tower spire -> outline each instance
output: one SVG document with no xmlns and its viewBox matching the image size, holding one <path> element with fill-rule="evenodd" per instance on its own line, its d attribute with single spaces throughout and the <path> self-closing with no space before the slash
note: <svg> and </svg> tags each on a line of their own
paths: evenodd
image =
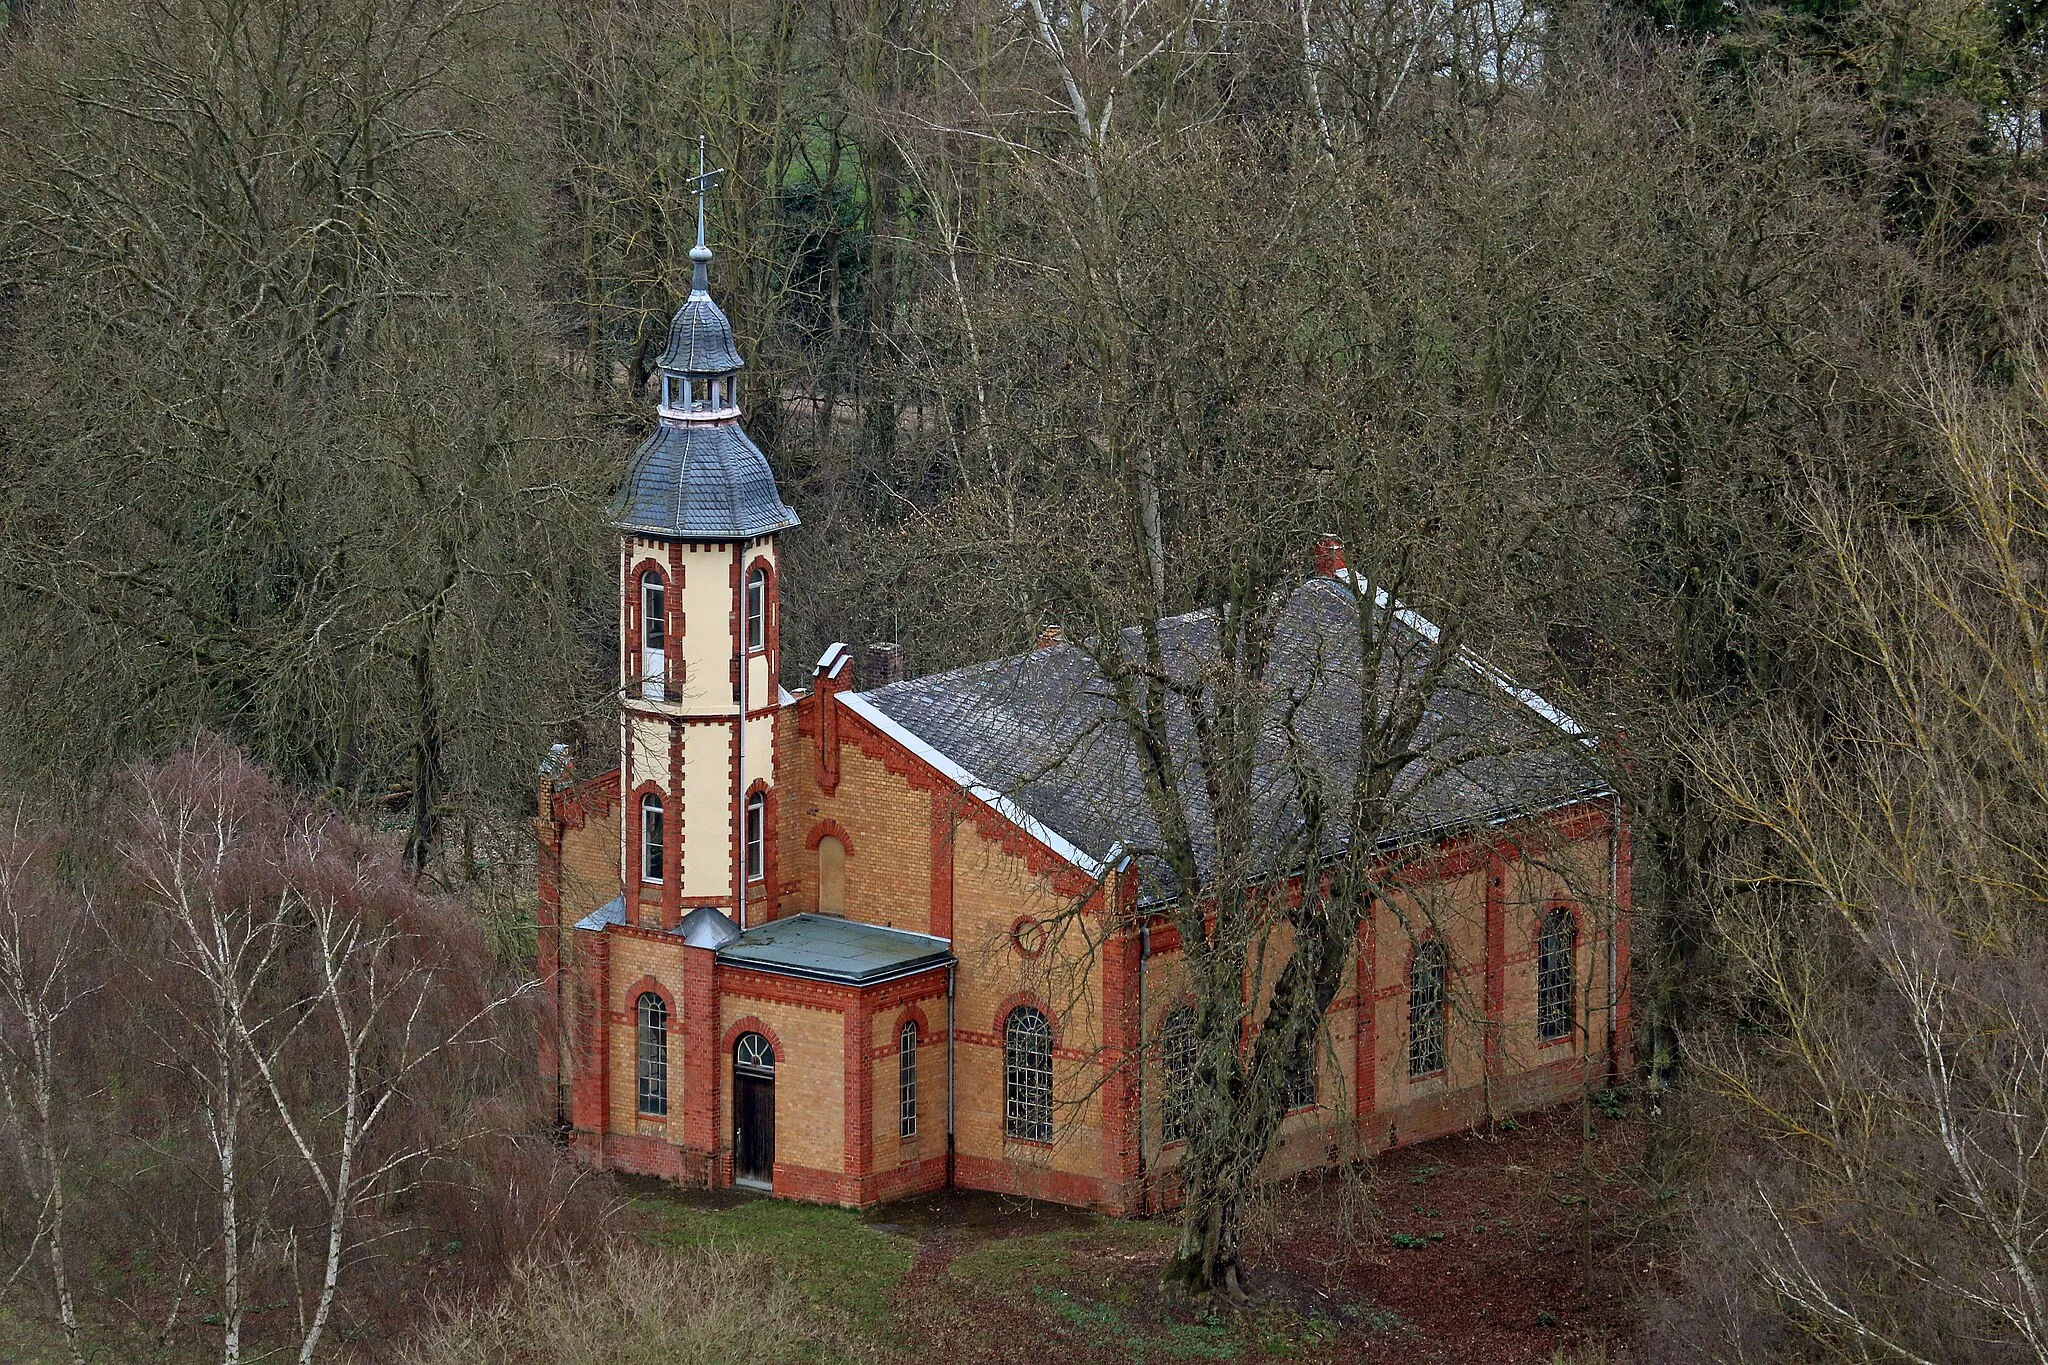
<svg viewBox="0 0 2048 1365">
<path fill-rule="evenodd" d="M 693 263 L 692 295 L 708 296 L 708 264 L 713 257 L 706 240 L 706 201 L 709 190 L 721 181 L 724 169 L 707 169 L 707 155 L 706 136 L 700 133 L 699 142 L 699 173 L 688 181 L 697 197 L 697 238 L 689 256 Z"/>
</svg>

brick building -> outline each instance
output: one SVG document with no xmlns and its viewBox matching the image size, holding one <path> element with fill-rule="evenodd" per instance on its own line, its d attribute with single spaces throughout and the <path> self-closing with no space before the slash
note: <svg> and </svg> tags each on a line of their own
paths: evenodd
<svg viewBox="0 0 2048 1365">
<path fill-rule="evenodd" d="M 799 695 L 780 686 L 777 537 L 798 523 L 739 418 L 740 355 L 709 289 L 701 227 L 694 281 L 662 355 L 659 424 L 631 461 L 614 509 L 620 549 L 619 766 L 596 776 L 555 770 L 543 781 L 540 971 L 556 1005 L 541 1057 L 584 1161 L 705 1186 L 749 1185 L 786 1196 L 861 1206 L 947 1185 L 1007 1191 L 1120 1212 L 1143 1212 L 1174 1200 L 1176 1039 L 1186 1006 L 1177 937 L 1161 911 L 1159 883 L 1121 850 L 1144 844 L 1145 800 L 1086 653 L 1051 636 L 1030 653 L 927 678 L 903 679 L 892 651 L 874 648 L 863 670 L 843 644 L 826 651 Z M 1388 872 L 1406 889 L 1367 916 L 1314 1058 L 1305 1058 L 1272 1162 L 1276 1175 L 1442 1133 L 1562 1097 L 1620 1064 L 1627 1045 L 1628 831 L 1573 722 L 1475 658 L 1429 702 L 1436 741 L 1465 748 L 1403 801 L 1408 823 L 1382 846 Z M 1288 603 L 1280 642 L 1305 661 L 1351 621 L 1365 598 L 1329 541 Z M 1342 762 L 1346 690 L 1341 677 L 1321 687 L 1328 754 Z M 1161 623 L 1179 649 L 1214 651 L 1214 632 L 1201 614 Z M 1421 636 L 1427 621 L 1379 603 Z"/>
</svg>

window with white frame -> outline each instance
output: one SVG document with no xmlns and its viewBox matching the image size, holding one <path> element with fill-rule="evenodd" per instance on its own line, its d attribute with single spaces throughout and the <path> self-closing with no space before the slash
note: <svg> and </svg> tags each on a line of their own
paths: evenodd
<svg viewBox="0 0 2048 1365">
<path fill-rule="evenodd" d="M 1027 1005 L 1011 1012 L 1004 1028 L 1005 1089 L 1005 1133 L 1007 1137 L 1049 1143 L 1052 1136 L 1052 1065 L 1053 1033 L 1045 1014 Z"/>
<path fill-rule="evenodd" d="M 1411 968 L 1409 1012 L 1409 1073 L 1412 1078 L 1445 1070 L 1445 1009 L 1446 961 L 1443 947 L 1439 942 L 1431 941 L 1417 946 Z"/>
<path fill-rule="evenodd" d="M 760 651 L 766 649 L 766 592 L 767 572 L 765 568 L 757 566 L 750 571 L 745 586 L 745 628 L 746 646 L 749 651 Z"/>
<path fill-rule="evenodd" d="M 1186 1140 L 1192 1105 L 1196 1055 L 1196 1017 L 1193 1008 L 1184 1006 L 1169 1012 L 1164 1022 L 1161 1041 L 1162 1088 L 1162 1141 L 1169 1143 Z"/>
<path fill-rule="evenodd" d="M 640 994 L 637 1003 L 637 1076 L 638 1110 L 642 1115 L 665 1116 L 668 1108 L 667 1005 L 659 994 L 651 991 Z"/>
<path fill-rule="evenodd" d="M 744 825 L 744 844 L 746 877 L 750 881 L 763 879 L 765 871 L 765 794 L 757 791 L 749 795 L 745 804 Z"/>
<path fill-rule="evenodd" d="M 899 1035 L 899 1137 L 905 1139 L 914 1137 L 917 1132 L 917 1096 L 919 1034 L 915 1020 L 905 1020 Z"/>
<path fill-rule="evenodd" d="M 1577 934 L 1576 918 L 1568 907 L 1556 907 L 1545 916 L 1539 932 L 1537 960 L 1537 1019 L 1540 1038 L 1547 1042 L 1566 1038 L 1572 1033 L 1574 1017 L 1574 963 Z"/>
<path fill-rule="evenodd" d="M 650 569 L 642 579 L 641 600 L 641 687 L 642 695 L 652 700 L 663 700 L 665 696 L 666 658 L 665 581 L 659 571 Z"/>
<path fill-rule="evenodd" d="M 657 883 L 663 881 L 664 863 L 663 810 L 661 798 L 651 792 L 641 798 L 642 881 Z"/>
</svg>

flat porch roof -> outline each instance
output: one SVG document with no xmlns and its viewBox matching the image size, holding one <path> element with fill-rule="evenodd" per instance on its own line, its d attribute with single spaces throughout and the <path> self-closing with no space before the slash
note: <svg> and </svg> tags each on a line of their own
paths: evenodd
<svg viewBox="0 0 2048 1365">
<path fill-rule="evenodd" d="M 813 913 L 802 913 L 752 928 L 718 950 L 717 957 L 722 964 L 817 980 L 864 986 L 900 977 L 953 961 L 948 939 Z"/>
</svg>

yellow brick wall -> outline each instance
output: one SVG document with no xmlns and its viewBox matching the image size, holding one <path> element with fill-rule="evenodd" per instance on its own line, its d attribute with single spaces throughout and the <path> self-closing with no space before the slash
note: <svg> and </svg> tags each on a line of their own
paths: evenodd
<svg viewBox="0 0 2048 1365">
<path fill-rule="evenodd" d="M 833 821 L 848 831 L 850 845 L 845 864 L 846 917 L 917 932 L 931 932 L 930 905 L 932 851 L 930 794 L 914 788 L 850 743 L 841 745 L 840 779 L 833 794 L 824 794 L 817 784 L 814 742 L 796 734 L 794 707 L 784 711 L 781 758 L 776 767 L 783 800 L 778 834 L 779 874 L 786 890 L 778 914 L 817 910 L 817 854 L 808 845 L 809 835 L 822 821 Z"/>
<path fill-rule="evenodd" d="M 942 993 L 912 1003 L 923 1013 L 925 1024 L 919 1035 L 917 1082 L 917 1133 L 910 1139 L 900 1139 L 900 1027 L 908 1006 L 893 1006 L 872 1016 L 870 1044 L 873 1073 L 873 1170 L 879 1173 L 906 1162 L 945 1155 L 946 1094 L 945 997 Z"/>
<path fill-rule="evenodd" d="M 685 1060 L 681 1019 L 683 962 L 681 944 L 659 943 L 615 933 L 609 936 L 612 1025 L 610 1035 L 608 1107 L 612 1131 L 682 1140 L 682 1103 Z M 638 1114 L 637 1077 L 637 988 L 645 977 L 652 977 L 667 993 L 671 1007 L 668 1025 L 668 1087 L 669 1113 L 666 1120 L 644 1117 Z"/>
<path fill-rule="evenodd" d="M 768 1025 L 780 1046 L 777 1056 L 775 1159 L 779 1163 L 832 1172 L 843 1171 L 844 1129 L 844 1020 L 838 1011 L 722 993 L 719 1037 L 722 1041 L 740 1020 L 750 1015 Z M 718 1146 L 723 1150 L 732 1148 L 732 1058 L 728 1048 L 719 1059 L 720 1074 Z"/>
</svg>

